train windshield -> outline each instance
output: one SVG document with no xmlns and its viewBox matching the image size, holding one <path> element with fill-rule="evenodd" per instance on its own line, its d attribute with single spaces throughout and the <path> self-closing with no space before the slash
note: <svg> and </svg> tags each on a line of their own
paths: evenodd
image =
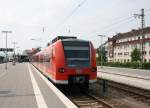
<svg viewBox="0 0 150 108">
<path fill-rule="evenodd" d="M 66 58 L 67 63 L 68 67 L 89 67 L 90 65 L 90 56 L 89 43 L 86 45 L 81 46 L 75 45 L 73 45 L 73 43 L 70 45 L 64 45 L 65 58 Z"/>
</svg>

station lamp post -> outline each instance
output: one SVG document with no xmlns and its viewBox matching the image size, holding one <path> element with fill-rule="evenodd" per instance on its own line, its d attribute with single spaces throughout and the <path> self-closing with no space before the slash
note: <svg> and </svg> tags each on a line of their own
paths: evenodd
<svg viewBox="0 0 150 108">
<path fill-rule="evenodd" d="M 17 46 L 16 49 L 16 53 L 17 57 L 16 58 L 18 62 L 19 60 L 20 56 L 19 58 L 20 55 L 19 52 L 19 48 L 21 47 Z"/>
<path fill-rule="evenodd" d="M 19 44 L 16 42 L 12 42 L 12 43 L 14 46 L 14 56 L 13 57 L 15 63 L 16 53 L 15 55 L 16 44 Z"/>
<path fill-rule="evenodd" d="M 101 37 L 101 46 L 100 44 L 101 56 L 100 54 L 101 58 L 101 59 L 100 63 L 102 69 L 103 67 L 103 58 L 102 54 L 103 44 L 103 37 L 106 37 L 106 35 L 99 35 L 97 36 Z"/>
<path fill-rule="evenodd" d="M 8 61 L 7 49 L 7 37 L 8 33 L 12 33 L 12 31 L 9 31 L 5 30 L 7 31 L 3 31 L 1 32 L 6 34 L 6 53 L 5 51 L 6 57 L 6 62 L 5 65 L 6 63 L 5 68 L 7 71 L 7 61 L 8 63 L 7 59 Z"/>
<path fill-rule="evenodd" d="M 34 38 L 29 39 L 31 40 L 39 43 L 43 41 L 42 40 Z M 39 44 L 38 43 L 37 48 L 41 48 Z"/>
<path fill-rule="evenodd" d="M 16 49 L 17 53 L 19 53 L 19 48 L 21 47 L 17 46 Z"/>
</svg>

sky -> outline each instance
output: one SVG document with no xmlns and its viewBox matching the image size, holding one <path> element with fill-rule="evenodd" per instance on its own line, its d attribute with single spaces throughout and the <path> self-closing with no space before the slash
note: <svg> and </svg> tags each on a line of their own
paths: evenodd
<svg viewBox="0 0 150 108">
<path fill-rule="evenodd" d="M 99 35 L 105 35 L 103 42 L 107 40 L 108 37 L 111 37 L 116 34 L 130 31 L 132 29 L 138 29 L 140 26 L 140 19 L 134 18 L 134 14 L 140 14 L 142 8 L 146 9 L 145 10 L 145 26 L 150 26 L 150 0 L 0 0 L 0 42 L 0 47 L 5 47 L 5 34 L 1 32 L 1 31 L 6 30 L 12 31 L 13 32 L 8 34 L 8 47 L 13 47 L 13 42 L 17 42 L 16 47 L 19 47 L 15 50 L 19 52 L 26 49 L 30 49 L 34 47 L 40 46 L 43 48 L 47 46 L 45 45 L 58 35 L 72 36 L 76 36 L 80 39 L 91 40 L 94 45 L 95 49 L 101 44 Z M 44 27 L 44 32 L 43 30 Z"/>
</svg>

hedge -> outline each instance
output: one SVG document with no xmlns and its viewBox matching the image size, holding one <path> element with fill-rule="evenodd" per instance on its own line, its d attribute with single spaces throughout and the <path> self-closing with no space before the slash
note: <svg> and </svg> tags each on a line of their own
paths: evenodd
<svg viewBox="0 0 150 108">
<path fill-rule="evenodd" d="M 124 63 L 116 62 L 107 62 L 102 64 L 105 66 L 118 67 L 130 68 L 139 69 L 140 67 L 140 63 L 138 62 L 128 62 Z M 150 62 L 145 62 L 147 63 L 143 63 L 143 69 L 150 69 Z M 97 61 L 98 65 L 100 65 L 99 61 L 98 63 Z"/>
</svg>

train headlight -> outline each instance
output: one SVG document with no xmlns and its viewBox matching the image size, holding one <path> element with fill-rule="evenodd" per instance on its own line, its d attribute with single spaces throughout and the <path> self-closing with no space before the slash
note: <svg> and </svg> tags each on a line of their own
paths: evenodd
<svg viewBox="0 0 150 108">
<path fill-rule="evenodd" d="M 64 68 L 60 68 L 57 70 L 61 73 L 64 73 L 65 71 L 65 69 Z"/>
<path fill-rule="evenodd" d="M 92 72 L 97 72 L 97 67 L 93 67 L 92 70 Z"/>
</svg>

